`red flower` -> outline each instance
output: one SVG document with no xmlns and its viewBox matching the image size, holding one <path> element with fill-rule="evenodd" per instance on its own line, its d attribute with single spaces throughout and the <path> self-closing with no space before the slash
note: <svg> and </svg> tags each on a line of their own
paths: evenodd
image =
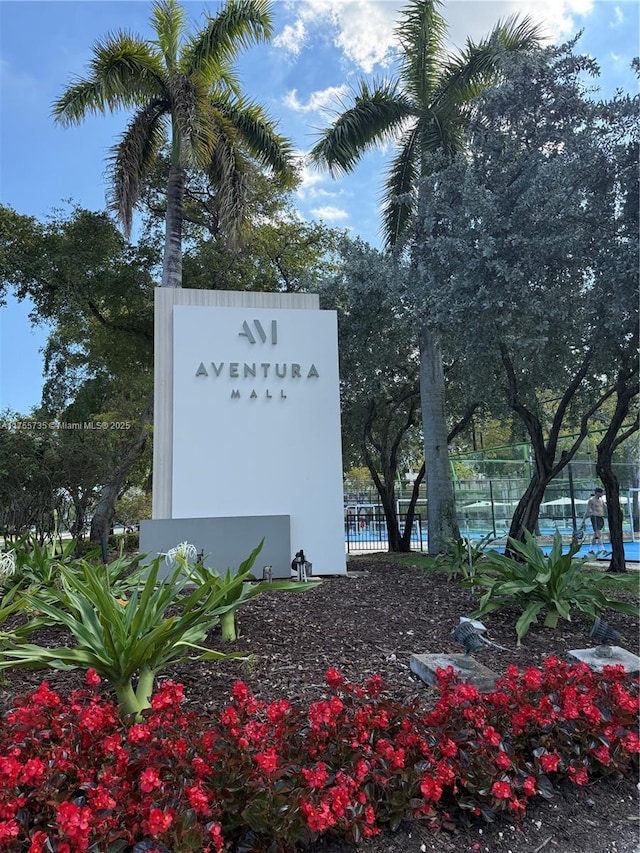
<svg viewBox="0 0 640 853">
<path fill-rule="evenodd" d="M 70 802 L 64 802 L 59 805 L 56 816 L 56 821 L 60 827 L 61 831 L 73 842 L 76 850 L 83 851 L 87 849 L 88 845 L 88 838 L 90 831 L 91 809 L 87 807 L 82 807 Z"/>
<path fill-rule="evenodd" d="M 502 770 L 506 770 L 511 767 L 512 763 L 508 755 L 504 751 L 500 751 L 496 757 L 495 762 L 497 767 Z"/>
<path fill-rule="evenodd" d="M 307 786 L 313 788 L 323 788 L 329 779 L 329 775 L 326 766 L 323 762 L 318 762 L 315 768 L 302 768 L 301 772 Z"/>
<path fill-rule="evenodd" d="M 577 785 L 583 785 L 587 784 L 588 780 L 588 774 L 586 768 L 583 766 L 576 767 L 574 766 L 569 766 L 567 771 L 570 779 Z"/>
<path fill-rule="evenodd" d="M 345 682 L 344 678 L 337 669 L 332 667 L 326 670 L 325 677 L 325 681 L 327 685 L 335 689 L 341 687 Z"/>
<path fill-rule="evenodd" d="M 203 789 L 201 782 L 196 783 L 198 784 L 186 788 L 185 791 L 191 805 L 195 812 L 207 816 L 211 815 L 211 809 L 209 803 L 209 799 L 206 793 Z"/>
<path fill-rule="evenodd" d="M 0 821 L 0 841 L 7 841 L 18 836 L 19 832 L 19 824 L 14 820 L 12 819 L 8 821 Z"/>
<path fill-rule="evenodd" d="M 445 757 L 453 757 L 457 754 L 458 750 L 457 746 L 451 739 L 447 738 L 443 738 L 440 744 L 440 748 L 441 754 Z"/>
<path fill-rule="evenodd" d="M 164 709 L 174 709 L 182 703 L 184 698 L 184 693 L 183 686 L 174 682 L 170 679 L 162 683 L 151 699 L 151 707 L 156 711 Z"/>
<path fill-rule="evenodd" d="M 424 798 L 433 802 L 439 801 L 442 795 L 442 785 L 431 777 L 425 777 L 420 784 L 420 790 Z"/>
<path fill-rule="evenodd" d="M 265 773 L 274 773 L 277 767 L 277 754 L 275 749 L 271 748 L 260 753 L 256 753 L 255 758 L 256 763 Z"/>
<path fill-rule="evenodd" d="M 143 771 L 140 776 L 140 788 L 144 793 L 149 793 L 157 788 L 161 787 L 162 782 L 155 768 L 150 767 Z"/>
<path fill-rule="evenodd" d="M 211 836 L 214 847 L 216 853 L 221 853 L 224 847 L 224 840 L 222 834 L 221 825 L 218 823 L 213 823 L 209 828 L 209 833 Z"/>
<path fill-rule="evenodd" d="M 227 707 L 221 712 L 220 716 L 220 720 L 222 724 L 226 726 L 233 727 L 238 725 L 239 721 L 238 713 L 234 707 Z"/>
<path fill-rule="evenodd" d="M 493 746 L 499 746 L 501 739 L 499 732 L 497 732 L 493 726 L 487 726 L 482 733 L 483 738 L 490 744 Z"/>
<path fill-rule="evenodd" d="M 540 756 L 540 763 L 542 768 L 544 772 L 552 772 L 556 771 L 560 762 L 560 756 L 556 753 L 547 753 Z"/>
<path fill-rule="evenodd" d="M 534 776 L 530 775 L 525 780 L 523 784 L 523 790 L 527 796 L 534 796 L 537 792 L 537 781 Z"/>
<path fill-rule="evenodd" d="M 21 763 L 12 756 L 4 757 L 0 755 L 0 782 L 7 787 L 15 787 L 22 769 Z M 20 751 L 16 750 L 17 754 L 19 755 Z"/>
<path fill-rule="evenodd" d="M 92 808 L 100 810 L 111 810 L 116 808 L 117 804 L 116 800 L 111 795 L 108 790 L 102 787 L 99 787 L 89 792 L 89 798 Z"/>
<path fill-rule="evenodd" d="M 603 745 L 598 748 L 593 750 L 593 754 L 601 764 L 605 765 L 609 765 L 611 762 L 611 757 L 608 746 Z"/>
<path fill-rule="evenodd" d="M 240 704 L 244 703 L 248 697 L 249 693 L 248 689 L 245 683 L 239 680 L 234 683 L 231 693 L 232 697 Z"/>
<path fill-rule="evenodd" d="M 280 723 L 284 718 L 290 709 L 290 703 L 286 700 L 279 700 L 273 702 L 267 707 L 266 712 L 268 720 L 274 725 Z"/>
<path fill-rule="evenodd" d="M 252 720 L 245 725 L 243 733 L 245 737 L 251 742 L 256 743 L 264 742 L 268 735 L 269 730 L 267 724 Z"/>
<path fill-rule="evenodd" d="M 542 683 L 542 676 L 541 671 L 533 667 L 530 667 L 525 670 L 523 678 L 524 686 L 528 689 L 539 689 Z"/>
<path fill-rule="evenodd" d="M 127 736 L 128 741 L 133 744 L 144 743 L 149 743 L 152 739 L 152 732 L 146 724 L 133 724 L 128 731 Z"/>
<path fill-rule="evenodd" d="M 300 807 L 303 814 L 311 830 L 317 832 L 321 832 L 325 831 L 337 823 L 336 818 L 332 813 L 328 803 L 324 802 L 317 808 L 313 806 L 308 802 L 302 801 Z"/>
<path fill-rule="evenodd" d="M 212 773 L 212 769 L 201 757 L 197 756 L 191 760 L 191 765 L 197 778 L 203 778 Z"/>
<path fill-rule="evenodd" d="M 101 679 L 97 672 L 94 668 L 89 668 L 86 673 L 85 679 L 87 686 L 92 687 L 96 686 L 101 683 Z"/>
<path fill-rule="evenodd" d="M 633 754 L 640 752 L 640 739 L 634 731 L 629 731 L 620 738 L 620 744 L 624 749 Z"/>
<path fill-rule="evenodd" d="M 499 799 L 510 799 L 512 792 L 509 783 L 501 781 L 497 781 L 493 783 L 491 790 L 495 797 Z"/>
<path fill-rule="evenodd" d="M 44 845 L 47 840 L 47 835 L 45 832 L 38 830 L 31 837 L 31 843 L 27 853 L 43 853 Z"/>
<path fill-rule="evenodd" d="M 40 784 L 41 780 L 46 768 L 44 762 L 39 758 L 35 757 L 28 760 L 23 767 L 19 778 L 21 783 L 36 787 Z"/>
<path fill-rule="evenodd" d="M 378 674 L 374 675 L 365 682 L 365 688 L 371 697 L 375 697 L 379 695 L 383 689 L 383 680 Z"/>
<path fill-rule="evenodd" d="M 143 830 L 148 834 L 154 837 L 167 831 L 173 823 L 173 815 L 169 812 L 165 812 L 161 809 L 157 808 L 151 808 L 147 821 L 143 821 Z"/>
</svg>

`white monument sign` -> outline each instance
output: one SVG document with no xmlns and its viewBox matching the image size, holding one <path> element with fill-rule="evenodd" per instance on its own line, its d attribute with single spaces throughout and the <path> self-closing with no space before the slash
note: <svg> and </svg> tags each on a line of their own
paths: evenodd
<svg viewBox="0 0 640 853">
<path fill-rule="evenodd" d="M 301 548 L 313 565 L 313 574 L 337 574 L 345 571 L 337 331 L 335 311 L 273 307 L 172 304 L 173 369 L 171 471 L 165 472 L 170 491 L 170 512 L 154 512 L 154 518 L 187 519 L 290 516 L 290 558 Z M 240 545 L 247 554 L 257 542 L 247 542 Z"/>
</svg>

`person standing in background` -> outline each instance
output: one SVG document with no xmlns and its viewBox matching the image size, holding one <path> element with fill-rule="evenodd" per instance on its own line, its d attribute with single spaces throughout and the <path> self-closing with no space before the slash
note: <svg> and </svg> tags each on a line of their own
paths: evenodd
<svg viewBox="0 0 640 853">
<path fill-rule="evenodd" d="M 589 515 L 592 524 L 593 532 L 590 554 L 597 554 L 606 553 L 603 546 L 603 534 L 606 512 L 606 505 L 603 498 L 604 493 L 602 488 L 596 488 L 588 501 L 583 518 L 583 523 Z"/>
</svg>

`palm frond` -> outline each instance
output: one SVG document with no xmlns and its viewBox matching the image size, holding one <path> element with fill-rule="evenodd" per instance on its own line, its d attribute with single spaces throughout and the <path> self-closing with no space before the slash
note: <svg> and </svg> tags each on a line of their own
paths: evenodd
<svg viewBox="0 0 640 853">
<path fill-rule="evenodd" d="M 104 113 L 109 110 L 138 106 L 149 98 L 161 96 L 164 88 L 164 75 L 160 59 L 147 44 L 126 33 L 122 32 L 107 36 L 93 46 L 93 57 L 89 67 L 90 75 L 86 78 L 78 78 L 53 105 L 53 113 L 55 120 L 65 126 L 78 123 L 89 113 Z"/>
<path fill-rule="evenodd" d="M 401 76 L 405 89 L 422 105 L 428 104 L 439 83 L 443 65 L 445 44 L 448 27 L 445 20 L 437 9 L 443 5 L 441 0 L 413 0 L 401 14 L 401 19 L 396 30 L 402 49 Z"/>
<path fill-rule="evenodd" d="M 241 143 L 258 163 L 268 168 L 284 181 L 293 181 L 295 173 L 294 154 L 293 146 L 289 140 L 276 132 L 274 123 L 268 119 L 260 105 L 242 100 L 225 100 L 218 107 L 238 133 Z"/>
<path fill-rule="evenodd" d="M 310 152 L 311 160 L 319 165 L 326 165 L 333 174 L 351 171 L 365 151 L 393 136 L 394 132 L 399 131 L 407 118 L 417 113 L 417 109 L 410 99 L 399 92 L 396 85 L 385 81 L 374 83 L 372 88 L 363 80 L 358 91 L 354 92 L 352 106 L 345 109 L 330 127 L 322 133 L 319 141 Z"/>
<path fill-rule="evenodd" d="M 240 50 L 269 39 L 272 35 L 270 1 L 266 0 L 230 0 L 214 18 L 210 17 L 206 27 L 193 37 L 183 49 L 181 57 L 181 68 L 188 77 L 199 73 L 210 83 L 220 76 L 221 69 L 226 66 L 236 57 Z"/>
<path fill-rule="evenodd" d="M 405 133 L 398 152 L 391 163 L 385 183 L 383 197 L 383 232 L 386 249 L 392 249 L 401 245 L 403 239 L 410 229 L 421 165 L 420 130 L 419 123 L 415 122 Z"/>
<path fill-rule="evenodd" d="M 540 48 L 545 38 L 544 28 L 540 23 L 536 23 L 530 16 L 521 17 L 516 14 L 498 22 L 487 41 L 498 41 L 506 51 L 518 52 Z"/>
<path fill-rule="evenodd" d="M 139 198 L 144 179 L 166 139 L 166 115 L 169 109 L 168 101 L 157 100 L 149 104 L 137 112 L 125 131 L 118 145 L 113 148 L 110 159 L 112 174 L 111 190 L 109 198 L 109 206 L 116 214 L 122 224 L 125 235 L 128 239 L 131 230 L 133 210 Z"/>
<path fill-rule="evenodd" d="M 236 248 L 241 241 L 247 221 L 248 205 L 248 177 L 251 169 L 249 161 L 238 146 L 232 142 L 232 133 L 227 125 L 225 133 L 221 127 L 212 155 L 207 173 L 210 182 L 215 191 L 215 207 L 220 229 L 229 248 Z"/>
<path fill-rule="evenodd" d="M 157 44 L 164 58 L 167 70 L 170 74 L 175 71 L 179 53 L 181 36 L 184 30 L 186 18 L 185 10 L 174 0 L 158 0 L 153 6 L 151 22 L 158 37 Z"/>
<path fill-rule="evenodd" d="M 462 104 L 456 108 L 448 103 L 428 111 L 421 127 L 421 148 L 423 155 L 423 162 L 422 175 L 432 171 L 427 167 L 427 162 L 432 154 L 438 153 L 441 159 L 448 160 L 463 151 L 465 147 L 465 141 L 464 130 L 468 122 L 469 108 L 467 104 Z"/>
<path fill-rule="evenodd" d="M 435 100 L 440 104 L 447 100 L 452 104 L 468 102 L 479 95 L 486 87 L 497 82 L 505 55 L 540 48 L 542 37 L 542 28 L 528 17 L 522 18 L 516 15 L 498 23 L 488 37 L 476 43 L 468 39 L 465 50 L 458 55 L 451 56 L 443 70 L 442 84 Z"/>
<path fill-rule="evenodd" d="M 191 80 L 179 71 L 170 75 L 167 84 L 168 96 L 171 106 L 175 137 L 173 143 L 175 147 L 174 156 L 184 167 L 201 166 L 206 165 L 215 139 L 215 132 L 210 120 L 208 105 L 208 93 L 197 77 Z"/>
</svg>

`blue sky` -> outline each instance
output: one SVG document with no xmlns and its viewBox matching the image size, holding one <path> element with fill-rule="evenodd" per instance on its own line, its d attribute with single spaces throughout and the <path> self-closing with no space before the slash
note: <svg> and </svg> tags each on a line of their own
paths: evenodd
<svg viewBox="0 0 640 853">
<path fill-rule="evenodd" d="M 80 127 L 61 129 L 51 120 L 51 105 L 74 75 L 83 75 L 93 42 L 111 30 L 126 29 L 148 38 L 151 2 L 84 0 L 13 0 L 0 0 L 0 203 L 43 220 L 55 209 L 65 208 L 67 199 L 94 211 L 105 208 L 105 157 L 126 124 L 125 115 L 91 117 Z M 393 28 L 402 0 L 282 0 L 273 3 L 275 40 L 244 53 L 239 66 L 246 93 L 262 103 L 303 156 L 313 143 L 318 130 L 325 125 L 352 83 L 362 76 L 384 76 L 391 71 L 394 53 Z M 519 11 L 542 20 L 552 40 L 560 41 L 584 29 L 579 49 L 592 55 L 602 66 L 601 88 L 609 94 L 618 86 L 632 92 L 637 84 L 628 67 L 633 56 L 639 54 L 639 4 L 634 0 L 447 0 L 443 12 L 450 25 L 451 45 L 462 45 L 467 37 L 480 38 L 500 19 Z M 369 152 L 354 173 L 338 181 L 308 168 L 296 197 L 299 210 L 306 219 L 322 219 L 326 224 L 345 228 L 375 245 L 378 241 L 380 187 L 389 151 Z M 42 384 L 42 354 L 47 329 L 29 324 L 29 306 L 10 297 L 0 311 L 0 411 L 9 408 L 24 414 L 39 403 Z M 218 3 L 184 2 L 191 26 L 199 29 L 206 11 L 215 14 Z"/>
</svg>

